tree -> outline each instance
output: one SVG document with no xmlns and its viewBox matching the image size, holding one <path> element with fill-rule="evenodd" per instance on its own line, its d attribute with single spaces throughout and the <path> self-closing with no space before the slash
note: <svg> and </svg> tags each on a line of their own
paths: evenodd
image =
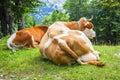
<svg viewBox="0 0 120 80">
<path fill-rule="evenodd" d="M 120 36 L 119 38 L 120 34 L 120 22 L 119 24 L 120 20 L 120 2 L 117 0 L 101 0 L 97 2 L 94 1 L 96 0 L 93 0 L 91 3 L 92 6 L 94 4 L 96 6 L 97 10 L 94 12 L 99 12 L 94 16 L 96 16 L 95 19 L 94 23 L 95 23 L 96 26 L 97 24 L 96 30 L 98 37 L 97 35 L 97 40 L 99 40 L 105 43 L 110 44 L 116 45 L 117 44 L 120 42 Z"/>
<path fill-rule="evenodd" d="M 69 15 L 70 16 L 70 20 L 74 21 L 75 20 L 79 20 L 80 18 L 81 17 L 86 16 L 90 16 L 86 13 L 89 13 L 87 9 L 88 9 L 89 6 L 87 1 L 89 0 L 66 0 L 66 2 L 63 7 Z"/>
<path fill-rule="evenodd" d="M 0 21 L 1 21 L 1 32 L 4 33 L 1 35 L 1 37 L 7 35 L 8 31 L 11 34 L 13 33 L 13 26 L 15 26 L 13 25 L 14 19 L 11 12 L 11 8 L 9 6 L 10 6 L 10 0 L 4 0 L 4 1 L 3 0 L 2 1 L 0 1 Z M 11 26 L 9 27 L 9 26 Z M 10 27 L 12 27 L 10 28 Z"/>
<path fill-rule="evenodd" d="M 43 24 L 45 24 L 49 25 L 57 21 L 69 21 L 69 16 L 68 15 L 61 12 L 57 10 L 54 10 L 51 15 L 43 17 L 42 22 L 43 20 Z"/>
</svg>

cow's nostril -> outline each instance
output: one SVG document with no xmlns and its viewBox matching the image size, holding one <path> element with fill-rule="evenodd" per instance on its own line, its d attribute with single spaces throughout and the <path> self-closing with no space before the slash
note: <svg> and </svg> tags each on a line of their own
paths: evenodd
<svg viewBox="0 0 120 80">
<path fill-rule="evenodd" d="M 10 47 L 14 47 L 13 46 L 10 42 Z"/>
</svg>

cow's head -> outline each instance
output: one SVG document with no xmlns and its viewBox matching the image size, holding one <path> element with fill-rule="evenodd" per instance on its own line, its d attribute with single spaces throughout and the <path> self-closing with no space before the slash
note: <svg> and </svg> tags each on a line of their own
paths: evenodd
<svg viewBox="0 0 120 80">
<path fill-rule="evenodd" d="M 78 27 L 79 25 L 81 32 L 82 30 L 84 34 L 85 33 L 86 36 L 91 39 L 96 36 L 96 34 L 94 30 L 93 31 L 94 26 L 93 23 L 89 22 L 91 21 L 93 17 L 92 17 L 89 19 L 88 19 L 84 17 L 82 19 L 81 17 L 79 21 L 78 22 Z"/>
<path fill-rule="evenodd" d="M 20 38 L 22 37 L 18 37 L 20 36 L 16 34 L 18 33 L 13 33 L 15 34 L 12 34 L 10 38 L 7 40 L 7 44 L 9 49 L 16 49 L 16 50 L 20 48 L 23 48 L 24 44 L 22 43 L 25 41 L 20 41 L 21 39 Z M 24 35 L 23 34 L 23 36 L 24 36 Z"/>
<path fill-rule="evenodd" d="M 16 33 L 15 33 L 13 34 L 12 34 L 10 38 L 7 40 L 7 44 L 9 49 L 17 49 L 18 47 L 13 41 L 16 37 Z"/>
</svg>

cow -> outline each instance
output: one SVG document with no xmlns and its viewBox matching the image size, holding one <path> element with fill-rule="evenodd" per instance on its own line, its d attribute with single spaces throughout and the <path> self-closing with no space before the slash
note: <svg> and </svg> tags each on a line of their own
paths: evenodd
<svg viewBox="0 0 120 80">
<path fill-rule="evenodd" d="M 7 45 L 9 49 L 15 49 L 18 50 L 16 49 L 27 48 L 28 49 L 33 48 L 38 46 L 43 36 L 47 30 L 48 28 L 48 26 L 42 25 L 40 26 L 35 26 L 31 28 L 26 28 L 18 31 L 10 36 L 10 37 L 7 41 Z"/>
<path fill-rule="evenodd" d="M 49 27 L 47 31 L 43 37 L 41 41 L 39 46 L 39 50 L 43 58 L 51 60 L 54 63 L 60 65 L 71 65 L 76 62 L 78 62 L 80 64 L 92 64 L 98 66 L 104 66 L 104 63 L 98 61 L 99 59 L 99 53 L 96 51 L 94 49 L 91 42 L 90 41 L 87 36 L 88 35 L 85 35 L 83 31 L 84 31 L 87 26 L 87 29 L 92 29 L 92 23 L 87 22 L 83 24 L 82 20 L 86 19 L 81 18 L 79 22 L 80 28 L 77 28 L 76 26 L 75 31 L 73 27 L 72 29 L 72 25 L 74 28 L 75 26 L 71 24 L 71 27 L 66 25 L 68 24 L 64 22 L 56 22 L 50 26 Z M 94 32 L 93 31 L 91 37 L 93 37 L 95 36 Z M 81 30 L 78 30 L 79 29 Z"/>
</svg>

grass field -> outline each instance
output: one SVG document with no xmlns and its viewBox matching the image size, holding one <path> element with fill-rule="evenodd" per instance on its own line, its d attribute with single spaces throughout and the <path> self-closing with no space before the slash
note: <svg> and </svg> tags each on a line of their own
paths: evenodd
<svg viewBox="0 0 120 80">
<path fill-rule="evenodd" d="M 59 66 L 54 64 L 50 61 L 42 59 L 41 55 L 40 54 L 38 49 L 36 48 L 28 50 L 23 49 L 25 50 L 12 51 L 7 49 L 7 47 L 6 43 L 7 37 L 6 38 L 0 39 L 0 80 L 120 80 L 120 54 L 117 56 L 116 54 L 120 53 L 120 47 L 120 46 L 94 46 L 95 50 L 101 52 L 100 61 L 105 63 L 106 65 L 103 67 L 102 68 L 91 65 L 80 65 L 76 63 L 76 64 L 69 66 Z"/>
</svg>

